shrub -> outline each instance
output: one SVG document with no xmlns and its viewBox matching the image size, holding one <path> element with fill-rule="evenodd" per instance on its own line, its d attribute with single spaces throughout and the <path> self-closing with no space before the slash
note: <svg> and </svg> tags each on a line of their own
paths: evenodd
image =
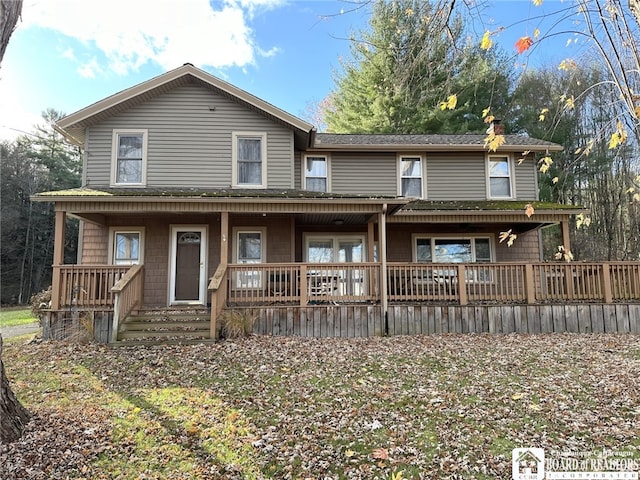
<svg viewBox="0 0 640 480">
<path fill-rule="evenodd" d="M 220 317 L 220 332 L 222 338 L 238 338 L 245 337 L 251 334 L 253 331 L 254 324 L 257 318 L 257 312 L 252 309 L 243 309 L 241 310 L 225 310 Z"/>
<path fill-rule="evenodd" d="M 50 308 L 51 304 L 52 291 L 52 287 L 50 285 L 47 289 L 39 292 L 33 295 L 30 300 L 31 310 L 34 316 L 38 318 L 42 322 L 44 311 Z"/>
</svg>

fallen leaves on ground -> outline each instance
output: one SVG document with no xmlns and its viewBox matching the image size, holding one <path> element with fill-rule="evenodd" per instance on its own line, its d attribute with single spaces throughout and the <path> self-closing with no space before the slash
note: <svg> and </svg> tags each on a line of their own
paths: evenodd
<svg viewBox="0 0 640 480">
<path fill-rule="evenodd" d="M 72 345 L 54 342 L 6 346 L 5 363 L 15 392 L 35 417 L 19 442 L 0 447 L 0 476 L 3 480 L 75 478 L 107 479 L 144 478 L 202 479 L 213 478 L 369 479 L 380 478 L 510 478 L 512 448 L 535 447 L 561 451 L 625 450 L 639 457 L 640 379 L 640 336 L 628 335 L 551 334 L 547 335 L 445 335 L 352 339 L 313 339 L 253 336 L 246 339 L 199 345 L 110 348 L 96 345 Z"/>
</svg>

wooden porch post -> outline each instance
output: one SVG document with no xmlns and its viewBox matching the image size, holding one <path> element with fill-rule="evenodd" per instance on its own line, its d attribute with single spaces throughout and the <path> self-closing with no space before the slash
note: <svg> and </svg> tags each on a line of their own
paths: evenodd
<svg viewBox="0 0 640 480">
<path fill-rule="evenodd" d="M 383 318 L 386 318 L 388 306 L 387 271 L 387 265 L 386 230 L 386 219 L 387 205 L 384 203 L 382 210 L 378 215 L 379 241 L 379 253 L 378 251 L 380 266 L 380 291 L 382 312 Z"/>
<path fill-rule="evenodd" d="M 222 292 L 223 295 L 221 299 L 218 291 L 212 293 L 211 301 L 210 324 L 210 338 L 215 339 L 217 338 L 217 327 L 216 323 L 218 314 L 225 305 L 227 296 L 227 290 L 223 285 Z M 220 229 L 220 265 L 226 266 L 228 263 L 229 241 L 229 212 L 221 212 Z M 226 282 L 226 277 L 222 280 Z"/>
<path fill-rule="evenodd" d="M 562 238 L 563 245 L 566 252 L 572 251 L 571 250 L 570 242 L 569 225 L 568 220 L 560 222 Z"/>
<path fill-rule="evenodd" d="M 64 264 L 64 249 L 65 241 L 66 219 L 66 211 L 56 210 L 55 215 L 55 227 L 54 240 L 53 263 L 51 309 L 58 310 L 60 306 L 60 266 Z"/>
</svg>

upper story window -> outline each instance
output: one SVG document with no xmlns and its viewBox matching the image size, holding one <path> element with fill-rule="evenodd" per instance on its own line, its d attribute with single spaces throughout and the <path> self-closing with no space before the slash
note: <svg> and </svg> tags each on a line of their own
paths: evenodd
<svg viewBox="0 0 640 480">
<path fill-rule="evenodd" d="M 492 155 L 488 157 L 488 198 L 514 198 L 513 175 L 512 162 L 508 156 Z"/>
<path fill-rule="evenodd" d="M 234 187 L 255 188 L 266 188 L 266 133 L 238 132 L 233 132 L 233 139 L 232 155 L 233 161 L 232 183 Z"/>
<path fill-rule="evenodd" d="M 305 190 L 319 192 L 330 192 L 329 179 L 329 161 L 327 156 L 304 156 L 303 175 L 303 189 Z"/>
<path fill-rule="evenodd" d="M 399 174 L 398 195 L 408 197 L 423 198 L 423 180 L 424 164 L 421 156 L 400 156 L 398 160 Z"/>
<path fill-rule="evenodd" d="M 112 185 L 124 186 L 128 185 L 135 186 L 146 185 L 147 147 L 147 130 L 122 130 L 114 130 L 113 135 L 112 157 L 111 180 Z"/>
</svg>

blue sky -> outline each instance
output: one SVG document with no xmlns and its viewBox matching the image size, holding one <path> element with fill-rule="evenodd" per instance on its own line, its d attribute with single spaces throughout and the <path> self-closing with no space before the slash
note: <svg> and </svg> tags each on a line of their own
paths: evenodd
<svg viewBox="0 0 640 480">
<path fill-rule="evenodd" d="M 356 5 L 356 0 L 154 0 L 24 0 L 22 19 L 12 37 L 0 69 L 0 140 L 12 139 L 23 131 L 30 132 L 34 124 L 41 123 L 41 111 L 50 107 L 68 114 L 133 85 L 189 62 L 295 115 L 308 119 L 309 107 L 325 98 L 334 86 L 334 72 L 340 68 L 340 59 L 349 56 L 349 33 L 366 26 L 368 8 L 347 14 Z M 531 0 L 489 0 L 482 10 L 483 25 L 478 26 L 478 38 L 485 28 L 494 29 L 525 19 L 494 38 L 512 53 L 515 40 L 541 26 L 535 16 L 563 5 L 560 0 L 546 0 L 542 7 L 532 7 Z M 548 47 L 531 52 L 541 61 L 557 61 L 557 53 Z M 520 57 L 513 62 L 525 62 L 527 57 Z"/>
</svg>

